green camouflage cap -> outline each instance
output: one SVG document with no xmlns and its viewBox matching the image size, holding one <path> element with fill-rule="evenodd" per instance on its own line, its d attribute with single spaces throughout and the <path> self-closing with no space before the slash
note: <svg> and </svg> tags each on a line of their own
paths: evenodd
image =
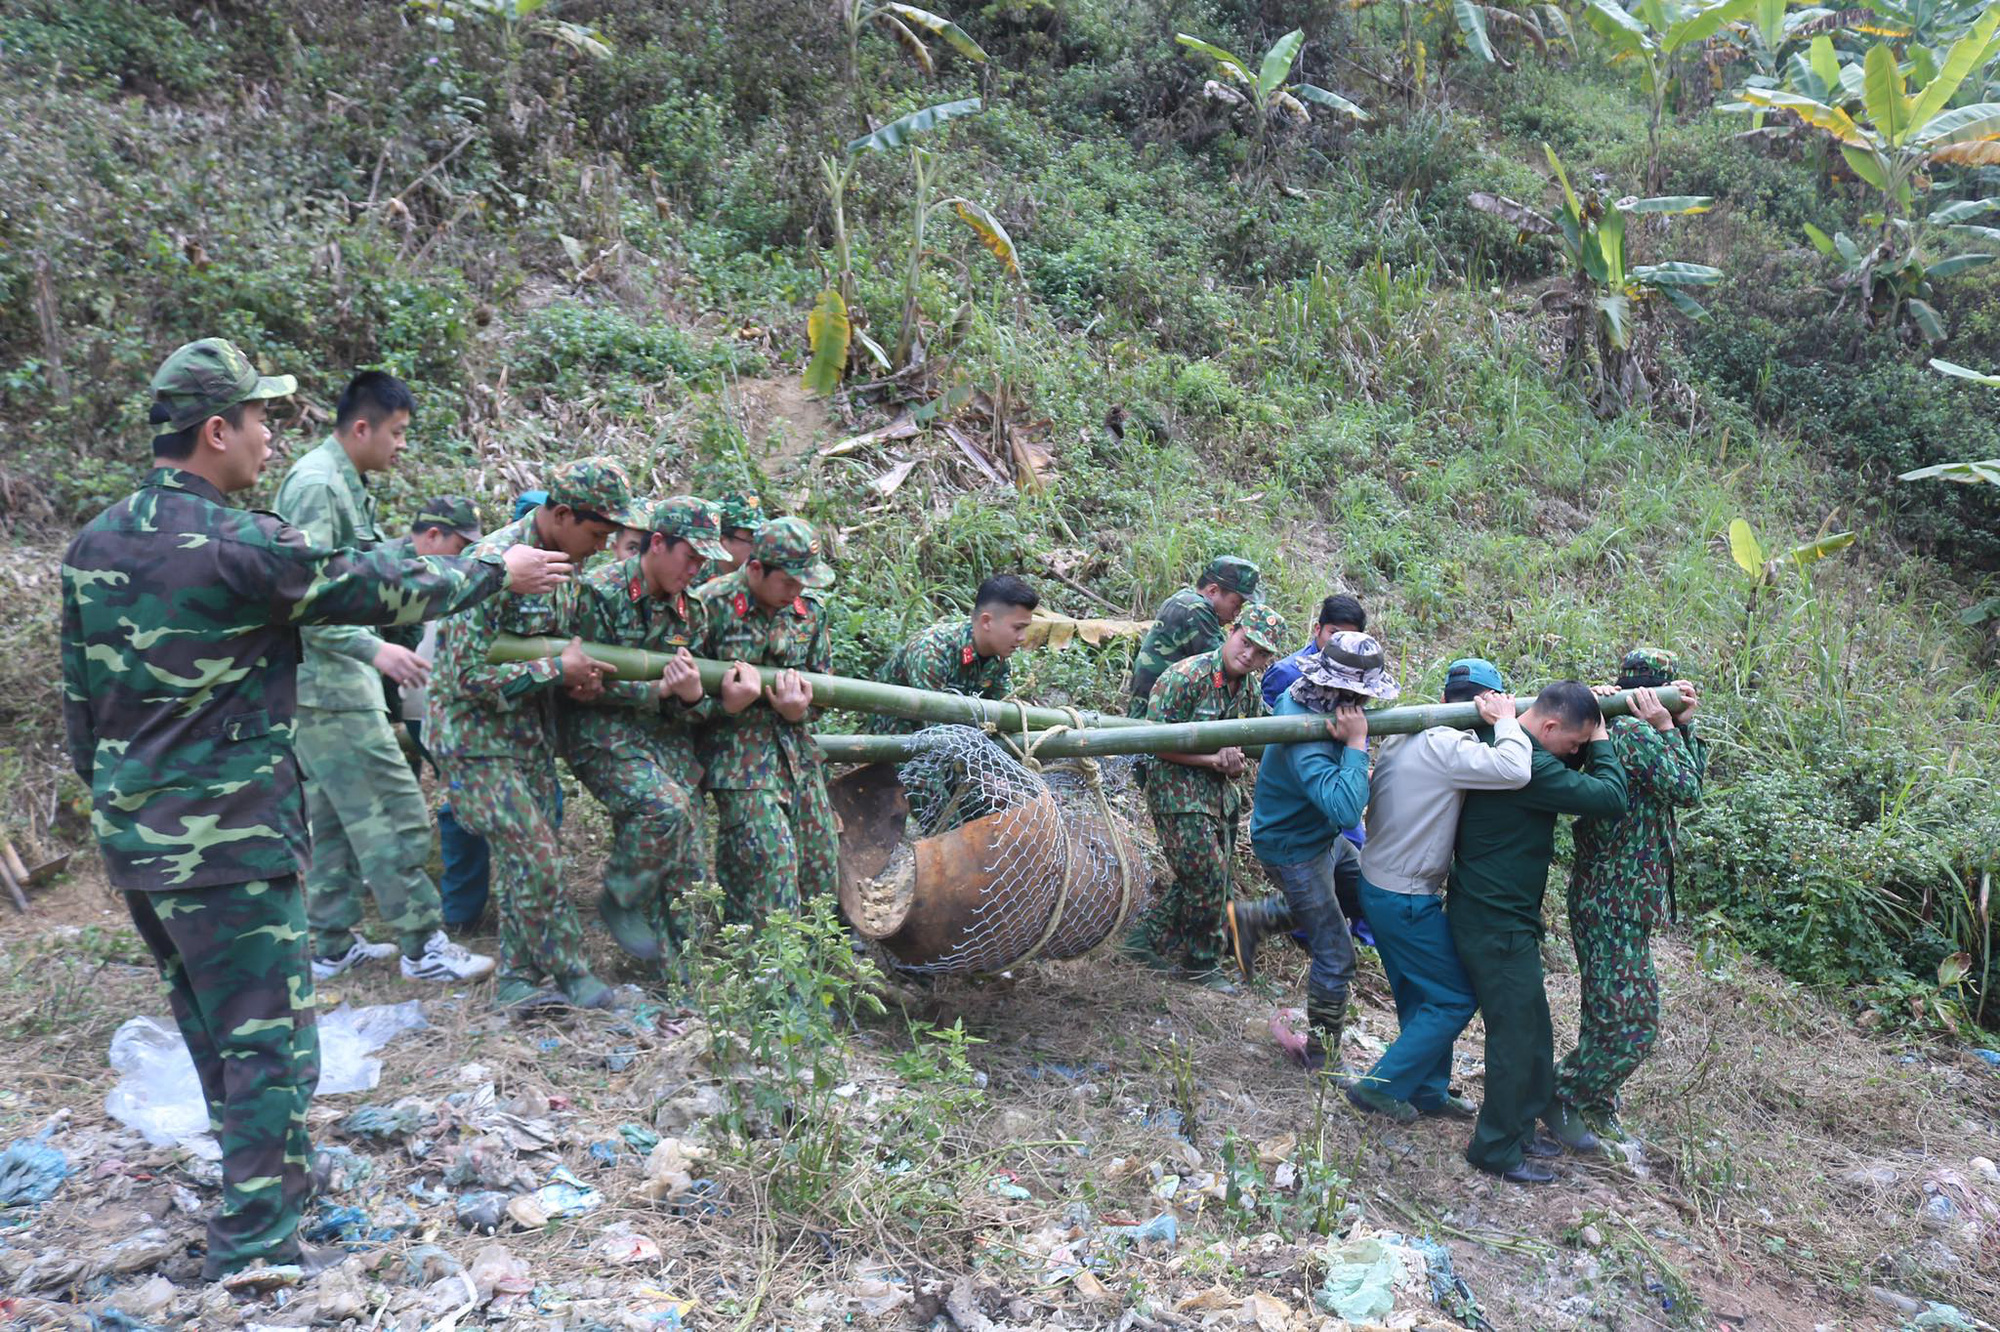
<svg viewBox="0 0 2000 1332">
<path fill-rule="evenodd" d="M 1287 633 L 1284 619 L 1272 606 L 1262 602 L 1247 604 L 1234 623 L 1234 627 L 1241 629 L 1250 642 L 1274 654 L 1283 652 L 1282 643 L 1286 641 Z M 1254 580 L 1255 566 L 1248 566 Z"/>
<path fill-rule="evenodd" d="M 730 552 L 720 543 L 723 527 L 721 511 L 715 503 L 687 495 L 677 495 L 660 500 L 654 505 L 650 521 L 651 531 L 688 541 L 697 553 L 708 559 L 727 559 Z"/>
<path fill-rule="evenodd" d="M 752 557 L 767 569 L 774 569 L 797 576 L 809 588 L 824 588 L 832 585 L 835 578 L 834 570 L 822 557 L 822 545 L 808 522 L 795 516 L 770 520 L 763 524 L 757 535 Z"/>
<path fill-rule="evenodd" d="M 474 504 L 469 498 L 457 495 L 440 495 L 427 500 L 419 510 L 413 522 L 413 529 L 419 531 L 440 528 L 474 541 L 479 540 L 482 534 L 480 521 Z"/>
<path fill-rule="evenodd" d="M 758 494 L 744 492 L 731 492 L 723 494 L 715 503 L 719 507 L 722 531 L 726 533 L 738 530 L 748 530 L 754 534 L 760 529 L 766 519 Z"/>
<path fill-rule="evenodd" d="M 1619 682 L 1622 687 L 1630 688 L 1635 687 L 1657 688 L 1680 678 L 1675 655 L 1667 650 L 1646 646 L 1636 646 L 1625 655 L 1620 667 Z"/>
<path fill-rule="evenodd" d="M 226 339 L 210 338 L 182 345 L 163 362 L 150 382 L 157 406 L 168 413 L 164 422 L 170 433 L 186 429 L 243 402 L 287 397 L 296 391 L 298 381 L 291 375 L 261 377 L 246 354 Z"/>
<path fill-rule="evenodd" d="M 1251 600 L 1257 599 L 1260 571 L 1255 563 L 1237 556 L 1223 556 L 1210 561 L 1203 571 L 1200 581 L 1214 583 L 1226 591 L 1236 592 Z"/>
<path fill-rule="evenodd" d="M 562 505 L 594 515 L 619 526 L 644 528 L 646 521 L 642 507 L 633 500 L 629 479 L 622 466 L 614 458 L 592 457 L 565 462 L 553 472 L 547 484 L 548 504 Z"/>
</svg>

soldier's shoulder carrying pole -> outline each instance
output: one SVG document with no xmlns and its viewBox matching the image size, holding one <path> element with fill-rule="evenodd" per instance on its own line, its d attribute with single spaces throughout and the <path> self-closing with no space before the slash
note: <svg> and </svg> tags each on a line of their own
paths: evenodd
<svg viewBox="0 0 2000 1332">
<path fill-rule="evenodd" d="M 896 716 L 931 724 L 992 725 L 1017 735 L 1060 727 L 1137 728 L 1144 724 L 1137 719 L 1095 712 L 1047 708 L 802 671 L 799 675 L 812 686 L 814 706 Z M 659 679 L 669 656 L 640 649 L 586 642 L 582 647 L 591 657 L 611 665 L 619 679 Z M 539 660 L 559 656 L 570 640 L 550 637 L 531 638 L 503 634 L 496 637 L 488 658 L 495 663 Z M 705 692 L 716 693 L 730 664 L 697 658 L 696 665 Z M 774 682 L 779 671 L 761 666 L 758 673 L 765 686 Z"/>
</svg>

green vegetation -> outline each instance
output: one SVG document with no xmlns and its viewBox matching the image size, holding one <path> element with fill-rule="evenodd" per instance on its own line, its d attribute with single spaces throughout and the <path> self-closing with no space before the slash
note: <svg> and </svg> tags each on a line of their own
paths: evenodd
<svg viewBox="0 0 2000 1332">
<path fill-rule="evenodd" d="M 393 520 L 426 488 L 475 489 L 491 518 L 555 456 L 616 451 L 664 489 L 778 446 L 767 494 L 841 535 L 836 668 L 860 672 L 995 568 L 1060 569 L 1109 604 L 1141 613 L 1225 547 L 1263 561 L 1280 606 L 1299 621 L 1335 586 L 1362 596 L 1416 693 L 1463 650 L 1494 657 L 1519 681 L 1605 674 L 1630 642 L 1665 640 L 1705 684 L 1716 744 L 1714 798 L 1688 825 L 1682 905 L 1801 977 L 1919 1022 L 1995 1020 L 1987 888 L 2000 842 L 2000 694 L 1960 608 L 1989 597 L 2000 558 L 2000 489 L 1891 483 L 1900 472 L 2000 454 L 1995 395 L 1924 364 L 2000 365 L 2000 270 L 1950 258 L 1992 252 L 1978 206 L 1994 192 L 1992 66 L 1961 57 L 1991 26 L 1975 6 L 1820 30 L 1738 6 L 1591 13 L 1568 45 L 1511 69 L 1474 51 L 1456 7 L 1095 0 L 958 5 L 948 21 L 986 60 L 899 6 L 784 6 L 768 0 L 403 8 L 292 0 L 251 9 L 73 0 L 20 5 L 0 19 L 0 426 L 0 505 L 17 541 L 47 554 L 145 468 L 144 382 L 171 344 L 220 332 L 304 385 L 280 450 L 308 441 L 352 368 L 382 364 L 411 379 L 421 402 L 411 462 L 380 491 Z M 0 714 L 10 836 L 78 843 L 47 680 L 52 578 L 6 598 Z M 841 435 L 923 412 L 900 488 L 870 488 L 892 465 L 870 446 L 820 458 L 796 413 L 769 437 L 757 404 L 798 390 L 827 291 L 884 357 L 853 336 L 813 377 Z M 1126 647 L 1031 653 L 1021 687 L 1048 703 L 1110 701 Z M 1854 532 L 1839 558 L 1783 563 L 1747 587 L 1727 532 L 1739 517 L 1775 552 Z M 1628 357 L 1652 392 L 1605 395 L 1563 373 L 1579 342 Z M 1202 87 L 1229 52 L 1262 52 L 1249 120 Z M 1518 243 L 1523 215 L 1481 211 L 1479 199 L 1562 201 L 1551 245 Z M 1808 75 L 1847 120 L 1874 148 L 1797 124 Z M 1343 88 L 1369 115 L 1265 116 L 1305 88 Z M 1914 253 L 1925 284 L 1889 292 L 1938 315 L 1921 334 L 1874 296 Z M 1000 474 L 1053 480 L 994 489 L 942 432 L 947 423 L 985 449 Z M 1828 272 L 1806 231 L 1842 234 L 1873 267 Z M 1706 102 L 1780 102 L 1756 135 Z M 1106 613 L 1045 577 L 1056 610 Z M 921 125 L 926 108 L 977 102 L 980 113 Z M 1879 186 L 1843 148 L 1884 155 Z M 883 14 L 935 51 L 928 68 Z M 1674 299 L 1698 281 L 1705 320 Z M 1560 11 L 1522 9 L 1552 38 Z"/>
</svg>

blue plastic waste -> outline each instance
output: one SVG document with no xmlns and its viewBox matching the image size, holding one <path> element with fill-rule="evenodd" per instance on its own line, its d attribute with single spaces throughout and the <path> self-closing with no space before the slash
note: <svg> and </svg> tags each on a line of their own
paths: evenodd
<svg viewBox="0 0 2000 1332">
<path fill-rule="evenodd" d="M 40 1204 L 52 1198 L 73 1169 L 63 1152 L 46 1144 L 54 1128 L 52 1124 L 33 1138 L 17 1140 L 0 1153 L 0 1207 Z"/>
<path fill-rule="evenodd" d="M 1980 1048 L 1973 1050 L 1973 1054 L 1980 1059 L 1990 1065 L 2000 1067 L 2000 1050 Z"/>
<path fill-rule="evenodd" d="M 1138 1225 L 1107 1226 L 1102 1233 L 1108 1241 L 1133 1243 L 1157 1242 L 1172 1246 L 1177 1244 L 1178 1234 L 1178 1221 L 1171 1212 L 1164 1212 Z"/>
</svg>

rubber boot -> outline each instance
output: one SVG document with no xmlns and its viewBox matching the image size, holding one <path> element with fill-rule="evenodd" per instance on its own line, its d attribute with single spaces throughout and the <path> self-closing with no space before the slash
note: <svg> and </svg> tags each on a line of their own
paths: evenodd
<svg viewBox="0 0 2000 1332">
<path fill-rule="evenodd" d="M 1309 988 L 1306 1010 L 1307 1028 L 1304 1061 L 1308 1072 L 1317 1073 L 1331 1063 L 1337 1072 L 1340 1065 L 1340 1043 L 1344 1026 L 1347 997 L 1344 993 Z"/>
<path fill-rule="evenodd" d="M 1575 1153 L 1590 1153 L 1600 1150 L 1601 1143 L 1579 1111 L 1558 1099 L 1549 1108 L 1543 1119 L 1551 1136 L 1565 1148 Z"/>
<path fill-rule="evenodd" d="M 1256 954 L 1263 939 L 1268 935 L 1290 929 L 1293 923 L 1288 905 L 1283 897 L 1275 895 L 1254 901 L 1233 900 L 1225 907 L 1225 925 L 1233 957 L 1246 980 L 1253 979 Z"/>
<path fill-rule="evenodd" d="M 661 941 L 654 931 L 644 912 L 620 905 L 609 891 L 603 891 L 598 900 L 599 913 L 614 940 L 623 951 L 638 960 L 650 962 L 658 961 L 662 955 Z"/>
</svg>

